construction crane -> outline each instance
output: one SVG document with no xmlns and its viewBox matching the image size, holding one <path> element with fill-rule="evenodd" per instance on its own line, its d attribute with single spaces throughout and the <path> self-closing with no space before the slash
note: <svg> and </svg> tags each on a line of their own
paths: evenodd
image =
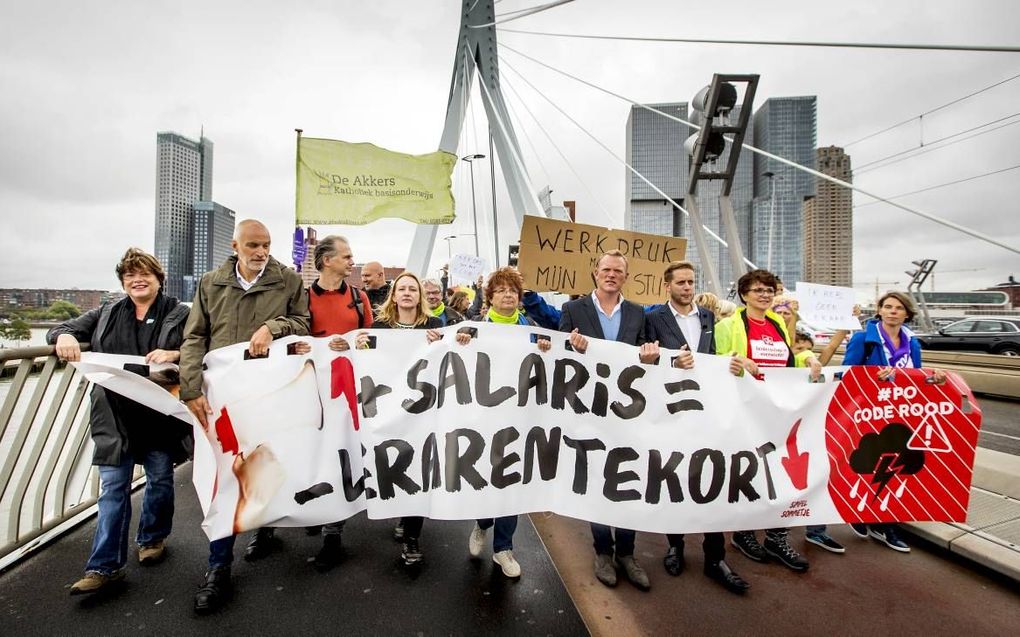
<svg viewBox="0 0 1020 637">
<path fill-rule="evenodd" d="M 966 268 L 946 270 L 938 270 L 939 273 L 948 273 L 971 272 L 982 271 L 988 269 L 984 267 L 978 268 Z M 935 292 L 935 276 L 936 270 L 933 269 L 930 276 L 930 292 Z"/>
</svg>

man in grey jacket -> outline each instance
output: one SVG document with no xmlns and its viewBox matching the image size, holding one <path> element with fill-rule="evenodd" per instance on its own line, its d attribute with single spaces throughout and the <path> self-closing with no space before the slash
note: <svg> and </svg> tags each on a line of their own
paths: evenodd
<svg viewBox="0 0 1020 637">
<path fill-rule="evenodd" d="M 203 393 L 202 360 L 210 350 L 247 341 L 252 356 L 266 355 L 273 339 L 290 335 L 307 335 L 310 318 L 307 299 L 300 276 L 270 256 L 271 233 L 257 220 L 244 220 L 237 224 L 232 245 L 235 252 L 219 269 L 205 274 L 199 283 L 185 330 L 180 362 L 181 398 L 207 431 L 212 411 Z M 194 604 L 196 612 L 205 614 L 214 611 L 226 603 L 232 593 L 230 570 L 233 557 L 234 535 L 210 543 L 209 569 L 204 583 L 196 594 Z M 246 551 L 246 560 L 260 559 L 270 551 L 274 540 L 271 529 L 259 529 Z"/>
</svg>

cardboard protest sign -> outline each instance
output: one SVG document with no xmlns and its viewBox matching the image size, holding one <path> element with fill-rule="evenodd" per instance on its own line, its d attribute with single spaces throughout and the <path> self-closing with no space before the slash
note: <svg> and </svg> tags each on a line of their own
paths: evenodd
<svg viewBox="0 0 1020 637">
<path fill-rule="evenodd" d="M 625 299 L 641 304 L 662 303 L 665 297 L 662 281 L 662 273 L 669 262 L 685 259 L 686 239 L 620 230 L 530 216 L 525 216 L 521 232 L 518 268 L 525 280 L 526 288 L 536 291 L 553 291 L 569 294 L 588 294 L 595 288 L 591 275 L 599 256 L 610 250 L 619 249 L 628 259 L 628 280 L 623 289 Z"/>
<path fill-rule="evenodd" d="M 860 321 L 853 315 L 853 309 L 856 303 L 854 290 L 850 288 L 825 285 L 802 282 L 796 282 L 796 296 L 799 306 L 798 313 L 800 318 L 816 328 L 838 329 L 855 331 L 861 329 Z"/>
</svg>

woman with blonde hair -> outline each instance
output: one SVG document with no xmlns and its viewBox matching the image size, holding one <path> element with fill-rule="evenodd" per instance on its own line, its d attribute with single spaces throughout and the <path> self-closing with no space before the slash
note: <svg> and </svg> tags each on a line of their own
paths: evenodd
<svg viewBox="0 0 1020 637">
<path fill-rule="evenodd" d="M 433 343 L 441 339 L 442 335 L 437 331 L 442 325 L 441 320 L 431 314 L 427 305 L 419 278 L 411 272 L 403 272 L 392 281 L 386 300 L 379 306 L 372 329 L 419 329 L 426 330 L 425 335 L 428 342 Z M 412 567 L 420 564 L 423 559 L 423 554 L 419 546 L 419 539 L 424 520 L 422 516 L 408 516 L 401 519 L 394 531 L 395 538 L 402 541 L 401 558 L 405 566 Z"/>
</svg>

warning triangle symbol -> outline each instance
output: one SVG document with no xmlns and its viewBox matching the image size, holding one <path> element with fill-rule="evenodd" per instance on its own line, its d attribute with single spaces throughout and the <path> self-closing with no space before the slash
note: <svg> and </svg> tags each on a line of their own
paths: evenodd
<svg viewBox="0 0 1020 637">
<path fill-rule="evenodd" d="M 908 441 L 906 445 L 908 449 L 935 452 L 950 452 L 952 449 L 944 430 L 938 419 L 933 415 L 927 415 Z"/>
</svg>

